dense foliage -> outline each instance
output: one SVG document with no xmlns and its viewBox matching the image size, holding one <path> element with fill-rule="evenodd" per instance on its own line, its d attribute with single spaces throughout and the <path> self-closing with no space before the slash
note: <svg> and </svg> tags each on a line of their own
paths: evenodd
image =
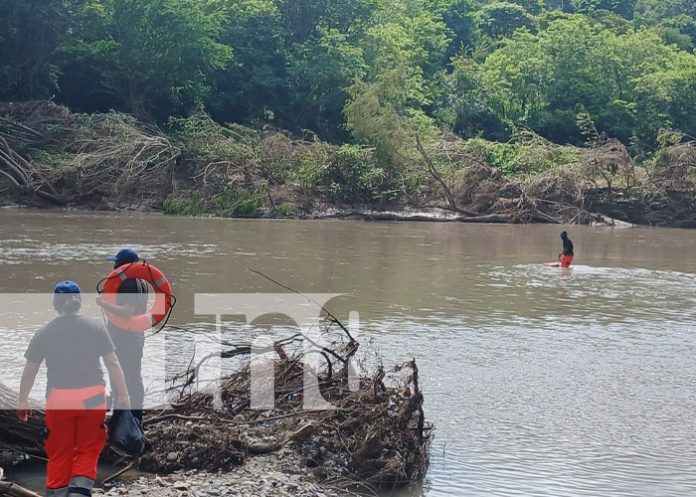
<svg viewBox="0 0 696 497">
<path fill-rule="evenodd" d="M 300 136 L 340 142 L 364 141 L 393 158 L 393 144 L 417 130 L 446 128 L 466 138 L 479 137 L 507 141 L 522 127 L 558 143 L 583 144 L 587 139 L 587 127 L 607 136 L 619 138 L 636 152 L 653 152 L 659 132 L 666 129 L 696 136 L 696 3 L 691 0 L 119 0 L 0 0 L 0 100 L 53 99 L 81 112 L 120 110 L 164 124 L 170 116 L 186 116 L 203 106 L 219 121 L 288 129 Z M 347 147 L 337 159 L 348 166 L 335 174 L 355 175 L 368 186 L 381 180 L 380 175 L 361 171 L 361 152 Z M 349 198 L 363 195 L 361 188 L 336 193 Z"/>
</svg>

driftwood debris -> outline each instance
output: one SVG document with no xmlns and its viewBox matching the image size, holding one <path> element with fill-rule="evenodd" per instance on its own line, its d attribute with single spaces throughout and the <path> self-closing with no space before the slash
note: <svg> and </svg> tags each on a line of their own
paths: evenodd
<svg viewBox="0 0 696 497">
<path fill-rule="evenodd" d="M 41 497 L 40 495 L 17 484 L 13 482 L 4 481 L 0 480 L 0 496 L 15 497 Z"/>
<path fill-rule="evenodd" d="M 17 405 L 17 394 L 0 383 L 0 449 L 12 450 L 29 455 L 41 457 L 44 455 L 43 441 L 41 435 L 41 433 L 45 426 L 44 417 L 44 413 L 39 410 L 35 410 L 32 415 L 26 423 L 22 422 L 18 419 L 16 411 Z"/>
<path fill-rule="evenodd" d="M 304 360 L 307 351 L 290 350 L 296 336 L 276 343 L 265 352 L 276 355 L 270 364 L 274 371 L 274 408 L 270 411 L 250 410 L 250 387 L 251 375 L 248 346 L 234 347 L 220 355 L 240 362 L 237 371 L 223 378 L 218 403 L 214 393 L 188 390 L 195 384 L 203 361 L 175 380 L 170 391 L 179 393 L 178 400 L 159 412 L 151 412 L 145 419 L 146 435 L 153 448 L 139 459 L 139 469 L 160 473 L 166 473 L 184 469 L 225 470 L 243 463 L 247 457 L 290 448 L 315 474 L 320 481 L 330 481 L 333 487 L 393 488 L 421 479 L 427 470 L 432 427 L 426 422 L 416 363 L 412 361 L 387 371 L 380 368 L 372 375 L 362 374 L 352 388 L 349 369 L 358 344 L 352 339 L 313 351 L 323 356 L 324 367 L 310 371 L 324 400 L 334 407 L 324 410 L 307 410 L 304 406 L 306 364 Z M 346 334 L 336 328 L 338 319 L 327 316 L 324 333 Z"/>
<path fill-rule="evenodd" d="M 34 492 L 27 489 L 13 482 L 4 481 L 4 470 L 0 466 L 0 497 L 41 497 Z"/>
<path fill-rule="evenodd" d="M 235 372 L 224 377 L 217 393 L 194 390 L 201 367 L 211 356 L 204 358 L 173 380 L 170 390 L 178 399 L 158 412 L 151 412 L 145 419 L 146 435 L 153 448 L 139 459 L 139 467 L 147 471 L 164 473 L 185 469 L 225 470 L 242 463 L 251 455 L 269 453 L 288 447 L 313 471 L 318 479 L 340 488 L 393 488 L 422 479 L 428 467 L 432 428 L 425 418 L 416 360 L 398 366 L 388 371 L 380 367 L 372 374 L 355 375 L 355 358 L 359 343 L 335 315 L 315 302 L 322 312 L 321 335 L 328 339 L 329 346 L 322 346 L 299 333 L 274 343 L 263 352 L 273 373 L 271 377 L 274 409 L 263 411 L 250 409 L 251 366 L 249 360 L 251 349 L 246 345 L 225 344 L 228 348 L 220 353 L 220 358 L 239 362 Z M 306 410 L 305 401 L 307 373 L 331 409 Z M 254 270 L 259 275 L 289 291 L 301 293 Z M 310 365 L 304 360 L 315 353 L 321 366 Z M 300 339 L 313 346 L 309 349 L 296 345 Z"/>
<path fill-rule="evenodd" d="M 49 101 L 0 106 L 0 179 L 19 192 L 32 194 L 53 204 L 61 204 L 114 197 L 119 200 L 132 201 L 131 197 L 146 193 L 159 197 L 169 189 L 173 169 L 180 152 L 157 128 L 114 113 L 100 114 L 79 117 L 64 107 Z"/>
</svg>

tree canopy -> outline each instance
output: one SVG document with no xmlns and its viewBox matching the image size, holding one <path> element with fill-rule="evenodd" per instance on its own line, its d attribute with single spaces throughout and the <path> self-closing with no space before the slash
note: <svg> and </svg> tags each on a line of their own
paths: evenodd
<svg viewBox="0 0 696 497">
<path fill-rule="evenodd" d="M 598 131 L 617 138 L 640 152 L 654 150 L 660 130 L 673 130 L 696 136 L 696 54 L 696 2 L 685 0 L 305 0 L 0 0 L 0 100 L 52 99 L 83 112 L 118 110 L 163 123 L 171 116 L 187 116 L 203 106 L 219 122 L 238 122 L 255 126 L 270 125 L 304 135 L 311 133 L 335 142 L 361 141 L 384 145 L 385 134 L 416 125 L 450 130 L 465 137 L 481 136 L 506 141 L 520 128 L 527 128 L 555 142 L 579 144 L 586 140 L 581 122 L 591 121 Z"/>
</svg>

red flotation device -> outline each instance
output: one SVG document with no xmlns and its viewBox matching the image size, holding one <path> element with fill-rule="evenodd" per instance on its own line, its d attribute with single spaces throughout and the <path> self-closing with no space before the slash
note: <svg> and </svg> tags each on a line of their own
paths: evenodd
<svg viewBox="0 0 696 497">
<path fill-rule="evenodd" d="M 118 305 L 118 292 L 123 282 L 129 279 L 141 279 L 146 281 L 155 289 L 155 302 L 153 307 L 144 314 L 128 317 L 116 316 L 105 311 L 106 316 L 112 324 L 121 329 L 133 332 L 143 332 L 159 324 L 167 315 L 173 307 L 173 296 L 171 292 L 171 285 L 163 273 L 157 268 L 145 262 L 135 262 L 120 267 L 114 270 L 108 275 L 104 284 L 103 291 L 106 301 L 113 304 Z"/>
</svg>

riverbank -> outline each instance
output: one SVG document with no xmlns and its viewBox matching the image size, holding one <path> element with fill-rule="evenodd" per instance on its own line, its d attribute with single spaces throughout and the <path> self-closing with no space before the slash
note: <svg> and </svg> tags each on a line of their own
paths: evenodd
<svg viewBox="0 0 696 497">
<path fill-rule="evenodd" d="M 145 495 L 149 497 L 219 497 L 223 496 L 246 497 L 337 497 L 349 495 L 345 492 L 341 493 L 328 485 L 318 484 L 307 470 L 307 467 L 299 462 L 291 451 L 286 450 L 271 455 L 259 456 L 247 459 L 244 465 L 224 472 L 179 471 L 167 476 L 147 475 L 130 476 L 127 474 L 119 480 L 106 484 L 95 490 L 93 495 L 107 497 L 139 497 Z"/>
<path fill-rule="evenodd" d="M 293 137 L 278 129 L 255 130 L 236 125 L 219 125 L 204 114 L 170 120 L 164 130 L 119 113 L 80 115 L 47 101 L 0 105 L 0 206 L 94 210 L 158 211 L 173 215 L 254 218 L 346 218 L 350 219 L 520 223 L 589 224 L 618 221 L 631 224 L 696 228 L 696 184 L 690 169 L 696 162 L 696 146 L 672 141 L 649 161 L 638 164 L 619 141 L 604 139 L 584 148 L 556 145 L 531 134 L 522 134 L 511 143 L 495 143 L 477 139 L 464 140 L 444 133 L 427 144 L 404 144 L 408 158 L 387 160 L 368 147 L 329 144 L 312 137 Z"/>
<path fill-rule="evenodd" d="M 175 484 L 165 488 L 183 491 L 185 487 L 224 486 L 224 480 L 209 481 L 205 476 L 195 479 L 195 475 L 244 475 L 249 481 L 249 495 L 258 495 L 261 488 L 286 487 L 289 493 L 297 492 L 301 483 L 305 495 L 327 495 L 322 488 L 349 492 L 358 489 L 395 489 L 422 480 L 428 470 L 433 427 L 426 419 L 416 360 L 386 368 L 380 365 L 368 373 L 358 353 L 360 344 L 340 320 L 322 307 L 322 317 L 316 328 L 323 340 L 321 347 L 307 337 L 307 348 L 297 347 L 298 334 L 278 339 L 260 353 L 243 341 L 236 343 L 226 340 L 220 352 L 199 358 L 193 356 L 187 368 L 171 379 L 167 388 L 169 403 L 147 411 L 143 419 L 148 446 L 142 454 L 128 464 L 127 468 L 176 479 Z M 16 417 L 17 393 L 0 384 L 0 446 L 31 456 L 45 458 L 41 434 L 45 425 L 43 412 L 36 410 L 28 422 L 20 422 Z M 226 363 L 229 373 L 221 378 L 217 390 L 199 388 L 201 369 L 215 356 Z M 262 409 L 257 405 L 259 388 L 269 397 Z M 319 364 L 310 363 L 308 357 L 316 353 L 323 358 Z M 146 477 L 140 483 L 145 491 L 149 481 Z M 107 451 L 105 460 L 114 455 Z"/>
<path fill-rule="evenodd" d="M 92 493 L 97 497 L 140 497 L 146 495 L 150 497 L 219 497 L 223 496 L 240 497 L 343 497 L 355 494 L 334 488 L 329 484 L 318 484 L 306 466 L 289 450 L 282 450 L 273 454 L 257 456 L 247 459 L 244 465 L 222 472 L 211 472 L 192 470 L 181 470 L 168 475 L 147 474 L 140 472 L 126 472 L 115 478 L 107 478 L 103 483 L 98 481 Z M 19 483 L 30 492 L 43 493 L 43 483 L 33 482 L 29 486 L 20 479 Z M 1 486 L 0 495 L 5 495 Z M 0 468 L 0 480 L 2 480 L 2 472 Z M 13 476 L 10 470 L 9 479 Z M 31 497 L 28 493 L 23 497 Z"/>
</svg>

